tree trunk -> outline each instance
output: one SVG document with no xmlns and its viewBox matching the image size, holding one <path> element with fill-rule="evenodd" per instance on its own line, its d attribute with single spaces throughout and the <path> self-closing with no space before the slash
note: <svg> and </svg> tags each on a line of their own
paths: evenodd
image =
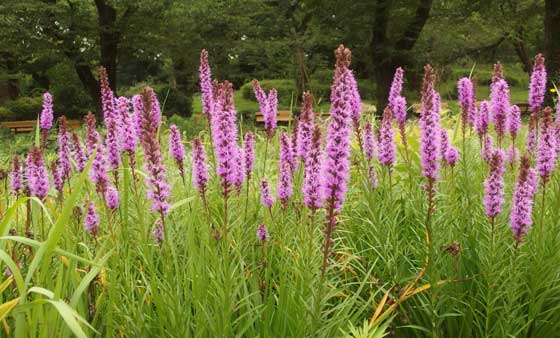
<svg viewBox="0 0 560 338">
<path fill-rule="evenodd" d="M 558 85 L 560 78 L 560 24 L 559 26 L 560 18 L 560 0 L 545 0 L 544 37 L 544 50 L 548 75 L 548 80 L 549 82 L 547 88 L 552 88 L 552 80 Z M 552 97 L 551 92 L 547 90 L 545 104 L 552 105 Z"/>
<path fill-rule="evenodd" d="M 422 30 L 429 17 L 432 4 L 432 0 L 420 0 L 415 12 L 414 16 L 409 23 L 401 37 L 393 44 L 389 42 L 396 39 L 389 39 L 387 33 L 389 22 L 389 12 L 390 0 L 377 0 L 375 8 L 374 19 L 371 24 L 372 30 L 372 35 L 370 43 L 372 54 L 375 78 L 376 82 L 376 99 L 377 113 L 381 114 L 387 104 L 389 91 L 392 79 L 395 69 L 399 66 L 406 66 L 409 52 L 411 51 L 419 37 Z"/>
<path fill-rule="evenodd" d="M 115 94 L 117 93 L 117 65 L 118 45 L 120 38 L 119 32 L 116 26 L 117 14 L 115 8 L 113 7 L 104 0 L 95 0 L 98 13 L 98 18 L 101 56 L 100 60 L 101 65 L 107 70 L 108 79 L 110 86 Z"/>
</svg>

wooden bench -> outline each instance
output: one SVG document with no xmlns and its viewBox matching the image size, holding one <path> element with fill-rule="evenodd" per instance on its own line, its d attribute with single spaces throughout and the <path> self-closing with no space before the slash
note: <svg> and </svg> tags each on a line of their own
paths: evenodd
<svg viewBox="0 0 560 338">
<path fill-rule="evenodd" d="M 21 133 L 32 132 L 37 124 L 37 120 L 25 120 L 21 121 L 14 121 L 0 122 L 1 127 L 9 128 L 13 133 Z M 75 129 L 79 128 L 81 124 L 79 120 L 67 120 L 67 122 L 69 129 Z"/>
<path fill-rule="evenodd" d="M 280 122 L 289 122 L 292 120 L 292 116 L 290 112 L 291 111 L 278 111 L 277 117 L 277 121 Z M 263 113 L 259 111 L 255 113 L 256 121 L 258 123 L 264 123 L 264 118 Z"/>
</svg>

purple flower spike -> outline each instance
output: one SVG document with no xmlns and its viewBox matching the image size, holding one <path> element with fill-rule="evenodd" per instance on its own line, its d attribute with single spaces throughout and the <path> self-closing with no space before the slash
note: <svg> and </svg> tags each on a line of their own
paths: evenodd
<svg viewBox="0 0 560 338">
<path fill-rule="evenodd" d="M 513 165 L 519 160 L 519 151 L 517 147 L 514 147 L 513 145 L 509 147 L 507 151 L 506 158 L 507 163 L 511 165 L 513 169 Z"/>
<path fill-rule="evenodd" d="M 12 161 L 12 168 L 10 174 L 10 187 L 12 194 L 17 195 L 19 195 L 23 190 L 23 177 L 22 170 L 19 158 L 18 156 L 15 156 Z"/>
<path fill-rule="evenodd" d="M 64 182 L 62 169 L 59 167 L 56 161 L 51 162 L 51 172 L 53 179 L 53 183 L 55 188 L 59 193 L 63 193 L 63 188 Z"/>
<path fill-rule="evenodd" d="M 261 197 L 260 202 L 261 200 L 261 204 L 269 209 L 272 208 L 273 202 L 274 204 L 274 199 L 270 191 L 270 188 L 267 180 L 266 179 L 262 179 L 260 183 L 260 187 Z"/>
<path fill-rule="evenodd" d="M 245 177 L 247 181 L 250 179 L 253 171 L 255 158 L 255 141 L 254 136 L 252 132 L 246 132 L 244 138 L 242 156 L 243 154 L 243 166 L 245 173 Z"/>
<path fill-rule="evenodd" d="M 86 148 L 87 156 L 89 157 L 97 147 L 100 138 L 99 134 L 96 129 L 96 120 L 95 115 L 90 112 L 84 118 L 86 125 L 87 130 L 86 133 Z"/>
<path fill-rule="evenodd" d="M 327 142 L 325 150 L 325 159 L 323 172 L 324 182 L 325 197 L 329 204 L 327 207 L 333 215 L 340 213 L 345 197 L 349 178 L 351 122 L 350 116 L 351 108 L 349 99 L 351 96 L 349 82 L 349 68 L 351 54 L 350 50 L 340 45 L 336 51 L 337 60 L 336 64 L 335 77 L 331 92 L 331 100 L 330 117 L 327 130 Z M 327 230 L 332 232 L 334 229 L 334 224 Z"/>
<path fill-rule="evenodd" d="M 89 173 L 89 176 L 92 182 L 96 187 L 97 192 L 104 194 L 105 191 L 109 183 L 109 179 L 107 175 L 107 165 L 103 145 L 100 141 L 97 146 L 97 152 L 95 157 L 92 163 L 91 169 Z"/>
<path fill-rule="evenodd" d="M 307 156 L 310 151 L 311 147 L 312 136 L 314 127 L 314 115 L 312 105 L 312 94 L 308 91 L 303 94 L 302 110 L 298 126 L 298 134 L 296 147 L 297 151 L 297 156 L 304 160 Z"/>
<path fill-rule="evenodd" d="M 350 88 L 350 105 L 351 109 L 350 116 L 353 121 L 355 125 L 359 125 L 359 123 L 361 116 L 361 106 L 362 104 L 357 82 L 354 75 L 353 71 L 349 70 L 348 73 L 348 81 Z"/>
<path fill-rule="evenodd" d="M 516 105 L 512 105 L 510 108 L 510 113 L 508 126 L 508 130 L 511 135 L 512 139 L 515 140 L 516 136 L 520 129 L 522 124 L 521 119 L 521 113 L 519 107 Z"/>
<path fill-rule="evenodd" d="M 491 104 L 492 120 L 494 123 L 494 127 L 496 132 L 498 136 L 498 142 L 499 144 L 506 130 L 508 123 L 508 116 L 510 104 L 509 97 L 509 87 L 506 81 L 501 79 L 492 84 L 491 95 Z"/>
<path fill-rule="evenodd" d="M 292 177 L 290 165 L 288 162 L 281 162 L 281 166 L 279 176 L 279 180 L 277 190 L 277 194 L 278 200 L 280 200 L 283 206 L 286 207 L 288 202 L 291 197 L 292 193 Z"/>
<path fill-rule="evenodd" d="M 183 176 L 184 170 L 184 164 L 185 150 L 181 138 L 181 133 L 176 125 L 170 125 L 169 144 L 169 150 L 171 155 L 174 159 L 181 173 L 181 176 Z"/>
<path fill-rule="evenodd" d="M 66 119 L 63 115 L 59 119 L 58 149 L 58 165 L 60 169 L 61 173 L 61 177 L 64 181 L 70 177 L 71 169 L 71 152 L 72 150 L 70 142 L 70 135 L 68 131 L 68 127 Z"/>
<path fill-rule="evenodd" d="M 537 178 L 535 170 L 530 167 L 530 159 L 526 156 L 521 157 L 521 163 L 518 178 L 514 190 L 510 218 L 510 225 L 512 229 L 514 238 L 518 246 L 523 240 L 523 238 L 530 228 L 532 224 L 532 210 L 534 201 L 534 197 L 537 187 Z"/>
<path fill-rule="evenodd" d="M 439 167 L 438 157 L 439 153 L 441 127 L 440 124 L 439 96 L 434 88 L 435 76 L 432 66 L 427 65 L 425 68 L 424 82 L 422 92 L 422 110 L 419 124 L 421 137 L 420 143 L 421 163 L 423 170 L 423 176 L 428 179 L 427 190 L 431 190 L 435 189 L 435 182 L 439 177 L 438 171 Z"/>
<path fill-rule="evenodd" d="M 158 219 L 155 223 L 152 232 L 152 236 L 156 244 L 161 245 L 164 240 L 165 236 L 165 230 L 164 225 L 161 219 Z"/>
<path fill-rule="evenodd" d="M 282 169 L 283 163 L 287 163 L 292 172 L 295 168 L 296 163 L 294 154 L 293 153 L 293 148 L 291 142 L 291 140 L 285 132 L 280 135 L 280 167 Z"/>
<path fill-rule="evenodd" d="M 96 210 L 95 205 L 93 202 L 89 202 L 88 207 L 84 221 L 84 227 L 87 232 L 93 237 L 96 237 L 98 233 L 99 227 L 100 222 L 98 214 Z"/>
<path fill-rule="evenodd" d="M 270 139 L 276 128 L 277 124 L 277 108 L 278 104 L 277 93 L 276 89 L 271 89 L 267 95 L 260 85 L 257 80 L 253 80 L 253 84 L 254 92 L 260 107 L 262 113 L 264 118 L 264 128 L 266 132 L 267 137 Z"/>
<path fill-rule="evenodd" d="M 391 166 L 395 163 L 396 157 L 396 146 L 394 140 L 394 130 L 392 124 L 392 113 L 389 107 L 386 107 L 383 116 L 382 123 L 379 130 L 378 153 L 378 157 L 379 161 L 382 165 Z"/>
<path fill-rule="evenodd" d="M 484 183 L 484 190 L 485 194 L 484 199 L 485 210 L 488 217 L 493 218 L 497 216 L 502 210 L 502 206 L 505 201 L 504 198 L 504 180 L 505 166 L 504 159 L 505 155 L 502 149 L 496 148 L 493 153 L 489 163 L 489 173 L 487 178 Z"/>
<path fill-rule="evenodd" d="M 321 174 L 323 151 L 322 153 L 321 140 L 321 130 L 319 126 L 316 126 L 313 131 L 311 146 L 308 156 L 304 158 L 305 164 L 304 181 L 302 189 L 305 205 L 314 213 L 315 211 L 323 206 L 324 198 L 323 183 Z"/>
<path fill-rule="evenodd" d="M 30 149 L 30 151 L 26 159 L 26 177 L 29 190 L 32 196 L 36 196 L 40 199 L 44 199 L 48 195 L 49 185 L 48 172 L 44 162 L 42 149 L 34 147 Z"/>
<path fill-rule="evenodd" d="M 115 106 L 115 100 L 113 92 L 110 86 L 106 69 L 102 65 L 99 69 L 99 77 L 101 97 L 101 102 L 103 117 L 104 122 L 106 127 L 109 128 L 109 122 L 117 118 Z"/>
<path fill-rule="evenodd" d="M 192 176 L 194 187 L 199 190 L 202 195 L 205 195 L 207 183 L 209 179 L 207 160 L 205 149 L 199 137 L 195 137 L 192 142 Z"/>
<path fill-rule="evenodd" d="M 202 103 L 202 110 L 204 114 L 211 114 L 213 105 L 213 97 L 212 86 L 211 71 L 208 59 L 208 53 L 204 48 L 201 52 L 200 60 L 199 73 L 200 88 Z"/>
<path fill-rule="evenodd" d="M 468 78 L 464 77 L 459 80 L 458 85 L 458 90 L 459 102 L 461 106 L 463 127 L 467 125 L 467 123 L 474 123 L 474 118 L 473 114 L 474 110 L 473 106 L 475 105 L 474 98 L 474 87 L 472 81 Z"/>
<path fill-rule="evenodd" d="M 370 121 L 367 121 L 364 128 L 364 133 L 363 137 L 364 137 L 363 143 L 365 156 L 369 163 L 375 156 L 376 152 L 376 143 L 375 136 L 374 134 L 372 125 Z"/>
<path fill-rule="evenodd" d="M 489 107 L 490 103 L 488 101 L 484 101 L 482 102 L 481 102 L 475 122 L 475 129 L 480 138 L 481 137 L 488 132 L 488 128 L 490 121 L 490 112 Z"/>
<path fill-rule="evenodd" d="M 83 171 L 86 165 L 87 159 L 84 149 L 76 132 L 72 133 L 72 143 L 73 157 L 76 164 L 76 167 L 80 173 Z"/>
<path fill-rule="evenodd" d="M 216 168 L 217 174 L 220 179 L 220 183 L 223 188 L 223 193 L 226 199 L 232 188 L 238 180 L 239 176 L 239 161 L 238 156 L 240 156 L 237 141 L 237 134 L 236 113 L 233 100 L 233 91 L 232 84 L 227 81 L 223 83 L 217 83 L 214 89 L 215 110 L 211 119 L 212 125 L 212 138 L 216 161 Z"/>
<path fill-rule="evenodd" d="M 142 126 L 141 141 L 145 156 L 145 165 L 148 176 L 146 180 L 148 187 L 148 198 L 152 200 L 152 211 L 160 214 L 162 222 L 167 213 L 170 206 L 167 201 L 170 196 L 170 187 L 166 181 L 166 168 L 163 164 L 163 160 L 157 135 L 160 122 L 160 114 L 159 107 L 155 107 L 157 100 L 152 88 L 146 86 L 141 92 L 143 106 L 142 117 Z"/>
<path fill-rule="evenodd" d="M 53 109 L 53 103 L 51 94 L 46 91 L 43 95 L 43 104 L 39 122 L 41 130 L 49 130 L 52 128 L 54 116 Z"/>
<path fill-rule="evenodd" d="M 265 224 L 263 223 L 262 223 L 258 226 L 256 234 L 257 240 L 261 242 L 265 242 L 269 241 L 270 237 L 269 233 Z"/>
<path fill-rule="evenodd" d="M 111 210 L 116 210 L 119 206 L 119 194 L 118 190 L 111 186 L 109 186 L 106 190 L 104 196 L 107 208 Z"/>
<path fill-rule="evenodd" d="M 481 156 L 484 161 L 489 162 L 494 151 L 493 139 L 492 136 L 487 134 L 484 137 L 482 150 L 481 148 Z"/>
<path fill-rule="evenodd" d="M 541 130 L 538 143 L 536 163 L 537 170 L 543 183 L 546 183 L 549 179 L 552 172 L 556 164 L 557 156 L 557 147 L 555 130 L 552 118 L 552 110 L 550 107 L 546 107 L 543 112 L 543 117 L 541 123 Z"/>
<path fill-rule="evenodd" d="M 398 67 L 395 71 L 394 75 L 389 92 L 389 96 L 388 100 L 389 106 L 393 112 L 396 112 L 396 100 L 400 97 L 402 93 L 403 83 L 404 72 L 402 68 Z"/>
<path fill-rule="evenodd" d="M 459 153 L 456 147 L 452 146 L 450 146 L 447 151 L 445 155 L 445 160 L 449 166 L 454 167 L 456 164 L 459 158 Z"/>
<path fill-rule="evenodd" d="M 543 104 L 546 90 L 547 76 L 545 65 L 545 60 L 542 54 L 538 53 L 534 60 L 533 70 L 531 74 L 530 84 L 529 91 L 529 103 L 531 112 L 535 112 L 539 110 L 542 105 Z"/>
<path fill-rule="evenodd" d="M 398 123 L 400 128 L 404 129 L 405 124 L 406 120 L 407 110 L 407 102 L 405 98 L 401 96 L 400 96 L 395 99 L 395 100 L 393 104 L 394 109 L 393 114 L 395 119 Z"/>
</svg>

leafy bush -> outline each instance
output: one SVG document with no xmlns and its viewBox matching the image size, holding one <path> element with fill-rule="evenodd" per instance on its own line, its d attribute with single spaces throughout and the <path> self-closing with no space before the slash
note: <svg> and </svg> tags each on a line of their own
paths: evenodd
<svg viewBox="0 0 560 338">
<path fill-rule="evenodd" d="M 42 104 L 42 99 L 41 95 L 36 97 L 21 97 L 15 100 L 10 100 L 5 103 L 5 109 L 3 113 L 0 113 L 0 117 L 6 114 L 6 120 L 32 120 L 36 119 L 39 114 L 41 110 Z M 10 113 L 6 112 L 9 111 Z"/>
</svg>

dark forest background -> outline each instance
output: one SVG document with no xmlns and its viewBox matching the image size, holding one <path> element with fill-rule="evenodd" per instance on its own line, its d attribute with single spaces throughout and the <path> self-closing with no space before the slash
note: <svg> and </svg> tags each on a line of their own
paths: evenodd
<svg viewBox="0 0 560 338">
<path fill-rule="evenodd" d="M 333 51 L 340 42 L 353 49 L 353 68 L 360 80 L 360 90 L 365 101 L 381 106 L 385 105 L 389 84 L 396 66 L 403 66 L 406 73 L 408 95 L 416 97 L 422 65 L 429 62 L 436 66 L 444 99 L 454 99 L 454 81 L 474 70 L 482 84 L 490 78 L 491 64 L 498 60 L 506 65 L 506 77 L 513 87 L 526 88 L 533 57 L 538 51 L 545 54 L 551 79 L 557 79 L 560 66 L 560 0 L 379 0 L 357 1 L 323 0 L 232 0 L 228 1 L 188 0 L 1 0 L 0 9 L 0 120 L 33 119 L 40 110 L 41 93 L 47 90 L 54 94 L 56 113 L 78 118 L 89 110 L 96 110 L 99 104 L 98 68 L 101 64 L 107 69 L 111 85 L 118 95 L 132 95 L 145 83 L 154 86 L 165 103 L 165 114 L 191 115 L 198 110 L 198 66 L 200 50 L 204 48 L 209 51 L 214 78 L 231 80 L 238 90 L 240 100 L 252 100 L 250 87 L 246 85 L 254 78 L 264 81 L 264 85 L 278 87 L 281 95 L 281 106 L 296 106 L 303 89 L 311 89 L 317 101 L 326 102 L 332 77 Z M 239 102 L 238 110 L 253 109 Z"/>
</svg>

